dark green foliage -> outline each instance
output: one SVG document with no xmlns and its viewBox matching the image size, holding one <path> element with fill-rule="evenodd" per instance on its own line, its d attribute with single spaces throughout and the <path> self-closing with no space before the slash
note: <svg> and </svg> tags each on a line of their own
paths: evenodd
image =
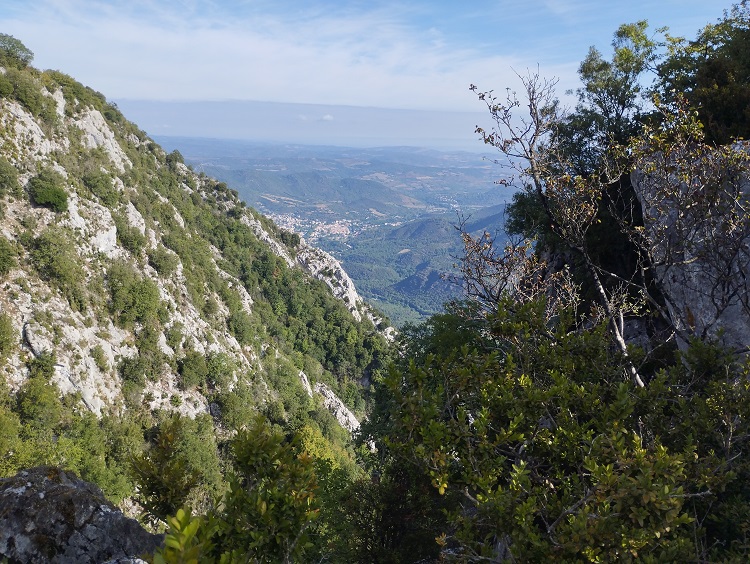
<svg viewBox="0 0 750 564">
<path fill-rule="evenodd" d="M 49 379 L 54 373 L 55 358 L 53 354 L 45 353 L 29 362 L 30 376 L 17 395 L 17 410 L 22 424 L 35 432 L 50 432 L 62 421 L 63 407 L 59 397 L 59 390 L 56 385 L 50 383 Z"/>
<path fill-rule="evenodd" d="M 222 425 L 227 429 L 238 430 L 244 427 L 257 415 L 257 411 L 254 406 L 257 400 L 253 395 L 252 390 L 245 380 L 241 379 L 230 391 L 223 391 L 216 396 L 216 400 L 220 408 L 221 420 Z"/>
<path fill-rule="evenodd" d="M 118 367 L 123 383 L 128 385 L 132 400 L 137 402 L 146 380 L 155 381 L 162 375 L 167 358 L 160 350 L 158 342 L 160 332 L 156 321 L 150 320 L 143 325 L 136 335 L 136 347 L 138 351 L 136 355 L 123 359 Z"/>
<path fill-rule="evenodd" d="M 208 354 L 206 358 L 207 370 L 207 381 L 210 386 L 215 389 L 224 389 L 228 387 L 238 369 L 237 363 L 231 357 L 225 353 L 218 352 L 218 353 L 213 352 Z"/>
<path fill-rule="evenodd" d="M 750 404 L 750 388 L 739 375 L 744 370 L 710 344 L 696 343 L 684 360 L 665 373 L 656 373 L 646 388 L 638 388 L 623 379 L 623 360 L 615 354 L 604 327 L 568 332 L 565 317 L 550 327 L 543 318 L 543 303 L 519 307 L 508 300 L 486 326 L 496 343 L 494 351 L 446 348 L 391 373 L 379 401 L 389 406 L 384 415 L 374 414 L 372 425 L 383 441 L 379 447 L 403 460 L 414 460 L 447 506 L 447 523 L 433 532 L 448 546 L 457 545 L 468 559 L 509 558 L 521 561 L 572 560 L 582 557 L 588 561 L 646 557 L 659 561 L 690 560 L 698 552 L 704 560 L 746 558 L 738 527 L 694 527 L 695 523 L 727 522 L 737 513 L 748 469 L 744 461 L 750 427 L 744 424 Z M 728 437 L 721 421 L 734 420 L 731 434 L 740 440 L 730 448 L 718 446 Z M 421 339 L 429 341 L 429 330 Z"/>
<path fill-rule="evenodd" d="M 228 327 L 232 334 L 236 337 L 240 344 L 247 345 L 251 344 L 256 334 L 255 328 L 250 316 L 243 311 L 240 310 L 233 313 L 228 320 Z"/>
<path fill-rule="evenodd" d="M 174 150 L 174 151 L 166 155 L 165 160 L 168 166 L 173 169 L 176 168 L 176 163 L 184 164 L 184 159 L 182 155 L 178 150 Z"/>
<path fill-rule="evenodd" d="M 34 265 L 41 277 L 56 286 L 73 307 L 82 310 L 85 306 L 83 285 L 85 278 L 79 259 L 68 232 L 58 228 L 50 228 L 43 232 L 31 243 L 30 254 Z"/>
<path fill-rule="evenodd" d="M 32 51 L 25 46 L 21 41 L 10 35 L 4 33 L 0 35 L 0 66 L 11 66 L 15 68 L 22 69 L 28 66 L 33 60 L 34 55 Z"/>
<path fill-rule="evenodd" d="M 289 231 L 281 229 L 280 232 L 280 237 L 282 241 L 286 246 L 291 248 L 295 248 L 299 246 L 301 240 L 299 234 Z"/>
<path fill-rule="evenodd" d="M 108 371 L 109 367 L 102 345 L 98 344 L 91 348 L 90 353 L 92 358 L 100 371 L 104 372 Z"/>
<path fill-rule="evenodd" d="M 750 112 L 747 107 L 750 100 L 750 59 L 747 54 L 750 46 L 750 7 L 745 0 L 734 5 L 716 24 L 710 24 L 703 28 L 694 40 L 689 40 L 669 37 L 669 54 L 659 65 L 656 89 L 664 100 L 674 100 L 675 96 L 685 96 L 698 113 L 709 142 L 724 144 L 736 138 L 747 138 L 750 133 Z"/>
<path fill-rule="evenodd" d="M 58 172 L 48 169 L 44 169 L 29 181 L 28 190 L 32 203 L 40 206 L 47 207 L 56 212 L 62 212 L 67 210 L 68 205 L 67 201 L 68 197 L 65 187 L 65 180 Z"/>
<path fill-rule="evenodd" d="M 153 441 L 144 453 L 134 458 L 132 464 L 132 477 L 138 489 L 138 500 L 144 511 L 144 515 L 152 521 L 164 521 L 186 503 L 191 492 L 200 483 L 200 476 L 197 470 L 191 468 L 184 456 L 179 456 L 179 442 L 184 432 L 185 419 L 175 415 L 163 423 L 158 429 Z"/>
<path fill-rule="evenodd" d="M 0 235 L 0 279 L 4 277 L 9 273 L 11 269 L 15 267 L 17 263 L 16 257 L 17 255 L 16 250 L 12 243 L 5 238 L 4 236 Z"/>
<path fill-rule="evenodd" d="M 104 109 L 106 101 L 103 95 L 83 85 L 68 75 L 57 71 L 49 70 L 44 73 L 43 78 L 53 83 L 51 87 L 58 86 L 61 88 L 66 104 L 66 114 L 71 116 L 75 114 L 76 110 L 88 107 L 99 110 Z"/>
<path fill-rule="evenodd" d="M 33 73 L 27 70 L 19 70 L 15 68 L 7 68 L 5 74 L 0 75 L 0 95 L 6 98 L 14 99 L 24 106 L 31 114 L 42 119 L 45 123 L 53 123 L 56 118 L 55 103 L 53 99 L 42 94 L 42 85 Z"/>
<path fill-rule="evenodd" d="M 82 178 L 84 185 L 100 200 L 102 204 L 110 208 L 114 207 L 120 200 L 120 193 L 114 187 L 110 175 L 101 171 L 96 171 L 85 174 Z"/>
<path fill-rule="evenodd" d="M 1 197 L 8 193 L 15 195 L 17 195 L 19 187 L 18 178 L 18 170 L 5 158 L 0 156 L 0 197 Z"/>
<path fill-rule="evenodd" d="M 158 274 L 165 277 L 169 277 L 176 271 L 179 261 L 177 256 L 162 246 L 159 246 L 148 251 L 148 263 L 156 270 Z"/>
<path fill-rule="evenodd" d="M 12 318 L 7 313 L 0 313 L 0 366 L 18 344 L 19 340 L 18 332 L 14 327 Z"/>
<path fill-rule="evenodd" d="M 131 226 L 125 218 L 120 216 L 115 216 L 114 218 L 117 231 L 117 242 L 136 257 L 140 256 L 146 244 L 146 240 L 145 236 L 138 228 Z"/>
<path fill-rule="evenodd" d="M 230 488 L 224 499 L 223 509 L 213 540 L 219 553 L 230 553 L 233 559 L 251 560 L 260 558 L 267 561 L 280 562 L 304 561 L 309 548 L 307 529 L 318 513 L 315 496 L 316 484 L 312 459 L 298 450 L 298 438 L 289 441 L 282 433 L 274 430 L 262 417 L 257 417 L 246 431 L 241 431 L 232 442 L 234 473 L 230 480 Z"/>
<path fill-rule="evenodd" d="M 199 353 L 191 350 L 186 352 L 185 356 L 178 361 L 178 369 L 180 377 L 179 385 L 181 389 L 188 390 L 205 385 L 209 371 L 205 355 Z"/>
<path fill-rule="evenodd" d="M 124 262 L 114 262 L 107 272 L 107 285 L 110 295 L 110 310 L 119 325 L 123 327 L 131 327 L 135 322 L 144 323 L 158 319 L 158 313 L 161 303 L 158 289 L 155 283 L 149 279 L 141 277 L 139 273 L 131 266 Z"/>
</svg>

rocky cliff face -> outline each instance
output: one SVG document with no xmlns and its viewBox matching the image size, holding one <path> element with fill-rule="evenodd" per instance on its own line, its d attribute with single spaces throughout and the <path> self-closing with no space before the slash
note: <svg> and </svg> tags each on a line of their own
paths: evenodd
<svg viewBox="0 0 750 564">
<path fill-rule="evenodd" d="M 0 558 L 5 558 L 12 562 L 47 562 L 59 564 L 98 564 L 117 559 L 127 559 L 153 552 L 163 541 L 162 535 L 150 534 L 133 519 L 127 518 L 107 500 L 96 486 L 56 467 L 45 466 L 25 470 L 10 478 L 0 479 Z"/>
<path fill-rule="evenodd" d="M 294 248 L 280 240 L 278 229 L 239 201 L 236 193 L 185 166 L 178 155 L 167 155 L 142 132 L 88 90 L 53 75 L 36 81 L 44 102 L 55 111 L 50 115 L 37 115 L 15 99 L 0 98 L 0 157 L 14 168 L 18 179 L 0 188 L 0 234 L 16 255 L 8 272 L 1 278 L 0 311 L 13 323 L 13 343 L 0 370 L 13 391 L 27 380 L 29 359 L 54 355 L 54 381 L 64 395 L 75 394 L 86 408 L 96 414 L 124 408 L 128 401 L 122 367 L 129 361 L 136 366 L 140 397 L 149 408 L 174 410 L 190 416 L 209 411 L 209 402 L 200 389 L 184 384 L 185 361 L 191 354 L 228 359 L 230 386 L 243 374 L 254 373 L 263 381 L 266 357 L 299 365 L 301 357 L 269 336 L 269 310 L 293 319 L 282 300 L 258 308 L 251 293 L 262 292 L 263 276 L 281 277 L 279 269 L 258 270 L 258 282 L 249 282 L 251 265 L 233 263 L 217 245 L 234 236 L 242 224 L 249 228 L 261 254 L 270 253 L 282 261 L 287 271 L 302 271 L 302 278 L 323 280 L 358 322 L 363 321 L 372 333 L 381 321 L 372 314 L 339 264 L 328 255 L 303 243 Z M 65 210 L 33 198 L 31 187 L 44 171 L 58 179 Z M 274 389 L 260 383 L 258 403 L 274 399 Z M 144 311 L 147 297 L 159 302 L 150 313 Z M 211 229 L 225 231 L 220 236 L 207 236 Z"/>
<path fill-rule="evenodd" d="M 631 175 L 632 182 L 641 204 L 644 221 L 643 235 L 648 247 L 654 277 L 662 293 L 680 347 L 685 350 L 691 337 L 718 341 L 730 350 L 747 353 L 750 333 L 750 221 L 746 208 L 750 199 L 750 185 L 747 180 L 733 173 L 731 159 L 725 157 L 729 147 L 698 156 L 693 156 L 680 166 L 690 169 L 690 174 L 678 175 L 672 160 L 678 157 L 658 154 L 653 155 L 647 171 L 639 170 Z M 749 150 L 747 146 L 736 146 L 740 152 Z"/>
</svg>

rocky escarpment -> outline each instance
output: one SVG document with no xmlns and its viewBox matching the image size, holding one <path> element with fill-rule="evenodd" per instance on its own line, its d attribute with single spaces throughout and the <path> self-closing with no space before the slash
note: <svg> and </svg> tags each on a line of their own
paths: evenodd
<svg viewBox="0 0 750 564">
<path fill-rule="evenodd" d="M 395 335 L 395 328 L 384 325 L 383 319 L 372 311 L 358 293 L 352 280 L 342 267 L 340 262 L 328 253 L 318 248 L 313 247 L 302 241 L 298 250 L 296 258 L 298 263 L 302 266 L 312 275 L 327 284 L 335 296 L 344 302 L 354 318 L 361 322 L 363 314 L 374 325 L 380 328 L 387 339 L 392 340 Z"/>
<path fill-rule="evenodd" d="M 220 358 L 230 373 L 224 375 L 224 390 L 231 390 L 242 374 L 256 374 L 259 405 L 275 396 L 263 382 L 269 326 L 278 334 L 278 323 L 268 316 L 288 314 L 279 298 L 292 299 L 274 289 L 271 308 L 256 308 L 254 301 L 263 295 L 264 277 L 277 278 L 279 271 L 253 269 L 253 261 L 263 262 L 266 251 L 280 258 L 287 270 L 302 271 L 326 283 L 358 322 L 383 324 L 366 306 L 337 260 L 301 242 L 296 249 L 283 241 L 276 227 L 240 202 L 236 193 L 187 167 L 177 156 L 167 154 L 139 130 L 80 86 L 52 76 L 39 90 L 54 110 L 54 118 L 38 116 L 16 100 L 0 97 L 0 164 L 13 167 L 17 176 L 7 187 L 0 185 L 0 236 L 16 257 L 1 280 L 0 311 L 13 325 L 12 346 L 0 363 L 0 372 L 15 393 L 28 379 L 30 359 L 54 355 L 53 380 L 64 394 L 76 394 L 87 409 L 99 416 L 113 408 L 120 409 L 127 394 L 132 404 L 134 383 L 148 408 L 173 410 L 189 416 L 206 413 L 210 402 L 195 385 L 186 385 L 182 377 L 190 368 L 186 360 Z M 158 306 L 151 313 L 151 325 L 138 315 L 139 303 L 125 296 L 133 317 L 127 321 L 114 307 L 117 272 L 134 294 L 140 287 L 158 292 Z M 34 201 L 29 188 L 42 170 L 59 177 L 58 192 L 66 203 L 60 210 Z M 239 232 L 256 252 L 237 267 L 219 246 Z M 280 354 L 288 360 L 292 347 L 272 344 L 274 361 Z M 209 229 L 226 233 L 211 239 Z M 242 226 L 251 229 L 254 239 L 242 232 Z M 127 378 L 132 392 L 122 392 Z M 124 376 L 125 364 L 135 368 Z"/>
<path fill-rule="evenodd" d="M 750 184 L 740 176 L 732 176 L 730 160 L 724 163 L 720 150 L 681 165 L 695 168 L 688 185 L 683 177 L 673 172 L 675 157 L 654 153 L 645 164 L 646 170 L 637 170 L 630 176 L 641 205 L 644 224 L 643 235 L 652 265 L 653 275 L 662 293 L 680 348 L 686 349 L 691 338 L 714 340 L 733 351 L 747 353 L 750 329 L 750 222 L 747 207 L 750 202 Z M 739 145 L 734 148 L 740 155 L 749 148 Z"/>
<path fill-rule="evenodd" d="M 133 519 L 126 518 L 114 505 L 107 501 L 99 488 L 80 479 L 74 474 L 55 467 L 42 466 L 22 471 L 14 477 L 0 479 L 0 558 L 6 558 L 11 562 L 47 562 L 59 564 L 98 564 L 115 559 L 126 559 L 153 552 L 162 542 L 163 536 L 149 533 Z"/>
</svg>

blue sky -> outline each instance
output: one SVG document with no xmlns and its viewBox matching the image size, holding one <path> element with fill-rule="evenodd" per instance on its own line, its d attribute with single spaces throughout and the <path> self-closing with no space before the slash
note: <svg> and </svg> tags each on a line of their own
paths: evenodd
<svg viewBox="0 0 750 564">
<path fill-rule="evenodd" d="M 698 29 L 720 17 L 732 2 L 697 0 L 529 0 L 512 2 L 504 0 L 333 1 L 249 0 L 229 2 L 214 0 L 111 0 L 1 0 L 0 31 L 21 39 L 35 54 L 35 67 L 61 70 L 102 93 L 125 109 L 142 110 L 146 101 L 181 102 L 240 100 L 313 105 L 290 107 L 294 120 L 326 124 L 338 120 L 339 106 L 402 109 L 429 112 L 433 120 L 442 116 L 479 113 L 483 107 L 468 90 L 469 83 L 495 90 L 518 86 L 514 73 L 539 68 L 543 75 L 560 77 L 559 93 L 577 86 L 576 68 L 591 44 L 608 54 L 612 34 L 619 24 L 647 18 L 653 29 L 667 24 L 673 34 L 693 36 Z M 191 115 L 160 121 L 153 111 L 126 115 L 152 134 L 215 134 L 204 120 L 191 124 Z M 232 123 L 230 114 L 222 136 L 247 137 L 242 123 Z M 173 113 L 196 107 L 193 103 L 172 105 Z M 453 129 L 429 134 L 441 137 L 457 135 Z M 395 127 L 391 137 L 404 137 L 409 131 Z M 473 138 L 473 127 L 467 126 L 467 136 Z"/>
</svg>

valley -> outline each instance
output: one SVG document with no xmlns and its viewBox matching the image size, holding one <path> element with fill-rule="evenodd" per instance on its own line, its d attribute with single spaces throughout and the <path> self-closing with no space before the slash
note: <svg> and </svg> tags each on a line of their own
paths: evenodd
<svg viewBox="0 0 750 564">
<path fill-rule="evenodd" d="M 178 150 L 195 170 L 216 178 L 237 190 L 244 201 L 270 217 L 281 227 L 298 233 L 311 244 L 321 247 L 340 260 L 366 299 L 388 316 L 396 326 L 419 321 L 440 310 L 444 303 L 460 295 L 453 266 L 463 249 L 456 227 L 460 221 L 469 219 L 472 232 L 502 232 L 503 210 L 512 197 L 512 190 L 495 183 L 502 171 L 485 155 L 479 153 L 439 151 L 412 147 L 351 148 L 326 146 L 263 144 L 244 141 L 172 137 L 156 137 L 167 150 Z"/>
</svg>

